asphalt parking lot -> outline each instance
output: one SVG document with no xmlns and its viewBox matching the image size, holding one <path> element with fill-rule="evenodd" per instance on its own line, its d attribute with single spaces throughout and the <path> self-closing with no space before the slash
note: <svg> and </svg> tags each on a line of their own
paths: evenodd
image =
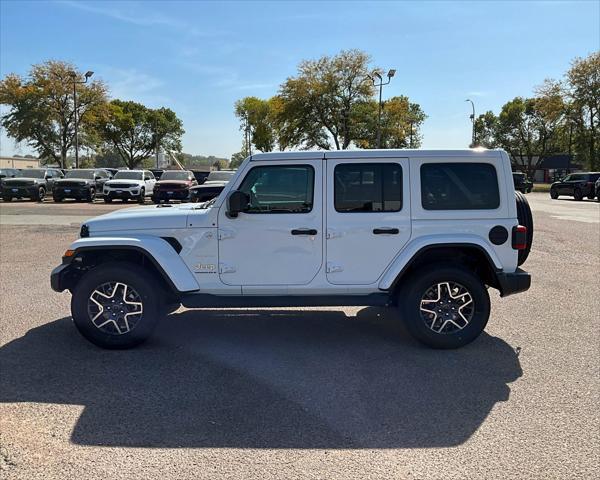
<svg viewBox="0 0 600 480">
<path fill-rule="evenodd" d="M 536 230 L 533 250 L 525 267 L 534 276 L 530 291 L 503 299 L 492 292 L 492 314 L 485 334 L 468 347 L 454 351 L 435 351 L 419 346 L 406 334 L 392 312 L 374 308 L 229 310 L 180 310 L 163 320 L 152 340 L 132 351 L 103 351 L 84 341 L 70 323 L 68 293 L 56 294 L 49 287 L 49 274 L 72 239 L 76 239 L 80 221 L 124 205 L 14 202 L 0 205 L 0 336 L 0 479 L 31 479 L 156 478 L 167 479 L 276 478 L 352 479 L 597 478 L 600 458 L 600 204 L 592 201 L 550 200 L 547 194 L 527 194 L 533 210 Z"/>
</svg>

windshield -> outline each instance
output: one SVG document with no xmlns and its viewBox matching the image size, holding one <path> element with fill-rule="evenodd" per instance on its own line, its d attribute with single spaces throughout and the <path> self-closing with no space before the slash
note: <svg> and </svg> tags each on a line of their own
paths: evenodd
<svg viewBox="0 0 600 480">
<path fill-rule="evenodd" d="M 161 180 L 188 180 L 190 176 L 190 172 L 184 171 L 164 171 L 161 177 Z"/>
<path fill-rule="evenodd" d="M 234 173 L 235 172 L 217 171 L 213 171 L 208 175 L 207 180 L 208 181 L 229 181 L 233 175 Z"/>
<path fill-rule="evenodd" d="M 44 170 L 32 169 L 30 170 L 22 170 L 21 173 L 20 177 L 27 178 L 36 178 L 41 179 L 45 178 L 45 175 L 46 171 Z"/>
<path fill-rule="evenodd" d="M 68 171 L 65 176 L 65 178 L 91 179 L 95 178 L 94 177 L 94 171 L 92 170 L 71 170 L 73 171 Z"/>
<path fill-rule="evenodd" d="M 138 171 L 120 171 L 116 173 L 116 175 L 112 178 L 117 179 L 121 179 L 138 180 L 142 180 L 142 172 Z"/>
</svg>

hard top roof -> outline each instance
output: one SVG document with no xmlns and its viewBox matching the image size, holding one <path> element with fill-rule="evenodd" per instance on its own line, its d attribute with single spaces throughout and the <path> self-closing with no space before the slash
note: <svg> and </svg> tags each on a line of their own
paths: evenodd
<svg viewBox="0 0 600 480">
<path fill-rule="evenodd" d="M 303 151 L 259 153 L 251 156 L 251 161 L 287 160 L 344 159 L 369 158 L 408 158 L 453 157 L 466 157 L 475 158 L 490 157 L 497 158 L 503 151 L 499 149 L 490 150 L 484 149 L 437 150 L 385 149 L 372 149 L 368 150 L 346 150 L 324 151 Z"/>
</svg>

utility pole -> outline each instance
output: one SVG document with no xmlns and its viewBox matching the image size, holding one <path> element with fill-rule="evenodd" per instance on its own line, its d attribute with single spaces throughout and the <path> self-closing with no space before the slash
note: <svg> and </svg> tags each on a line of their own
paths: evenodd
<svg viewBox="0 0 600 480">
<path fill-rule="evenodd" d="M 75 154 L 75 169 L 79 168 L 79 153 L 78 130 L 78 125 L 77 102 L 77 97 L 76 84 L 83 84 L 87 83 L 88 79 L 95 73 L 91 71 L 87 71 L 84 76 L 86 80 L 82 81 L 77 81 L 77 75 L 74 71 L 71 74 L 73 85 L 74 114 L 74 132 Z"/>
<path fill-rule="evenodd" d="M 470 118 L 472 122 L 472 139 L 471 144 L 472 148 L 477 147 L 476 142 L 475 121 L 475 109 L 473 101 L 471 99 L 467 99 L 464 101 L 472 103 L 471 104 L 472 108 L 472 113 L 470 116 Z"/>
<path fill-rule="evenodd" d="M 379 87 L 379 101 L 378 112 L 377 135 L 377 149 L 381 148 L 381 126 L 382 106 L 383 108 L 382 99 L 382 87 L 390 83 L 391 82 L 391 78 L 395 75 L 396 71 L 395 69 L 389 69 L 387 76 L 388 80 L 384 84 L 382 76 L 378 72 L 374 72 L 373 75 L 367 75 L 372 82 L 374 87 Z M 379 80 L 378 84 L 374 77 L 377 77 Z"/>
</svg>

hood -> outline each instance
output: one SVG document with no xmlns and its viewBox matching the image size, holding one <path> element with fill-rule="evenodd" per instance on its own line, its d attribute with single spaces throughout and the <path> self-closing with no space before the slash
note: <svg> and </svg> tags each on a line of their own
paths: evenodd
<svg viewBox="0 0 600 480">
<path fill-rule="evenodd" d="M 30 178 L 22 177 L 18 177 L 16 178 L 4 178 L 3 180 L 3 184 L 8 185 L 32 185 L 36 183 L 44 182 L 44 179 Z"/>
<path fill-rule="evenodd" d="M 85 222 L 89 229 L 91 235 L 104 232 L 135 230 L 178 229 L 187 227 L 187 219 L 188 215 L 193 209 L 197 208 L 197 204 L 182 204 L 178 205 L 161 206 L 157 205 L 129 208 L 114 211 L 110 213 L 93 218 Z M 209 209 L 198 211 L 203 213 Z"/>
<path fill-rule="evenodd" d="M 61 178 L 63 179 L 59 179 L 54 183 L 59 184 L 65 184 L 76 185 L 74 184 L 84 185 L 92 182 L 94 181 L 89 179 L 73 178 Z"/>
<path fill-rule="evenodd" d="M 156 185 L 160 186 L 168 184 L 171 185 L 177 185 L 183 187 L 191 184 L 191 182 L 190 181 L 182 180 L 161 180 L 156 182 Z"/>
<path fill-rule="evenodd" d="M 225 186 L 228 182 L 229 181 L 214 180 L 212 181 L 206 181 L 201 185 L 199 186 Z"/>
</svg>

